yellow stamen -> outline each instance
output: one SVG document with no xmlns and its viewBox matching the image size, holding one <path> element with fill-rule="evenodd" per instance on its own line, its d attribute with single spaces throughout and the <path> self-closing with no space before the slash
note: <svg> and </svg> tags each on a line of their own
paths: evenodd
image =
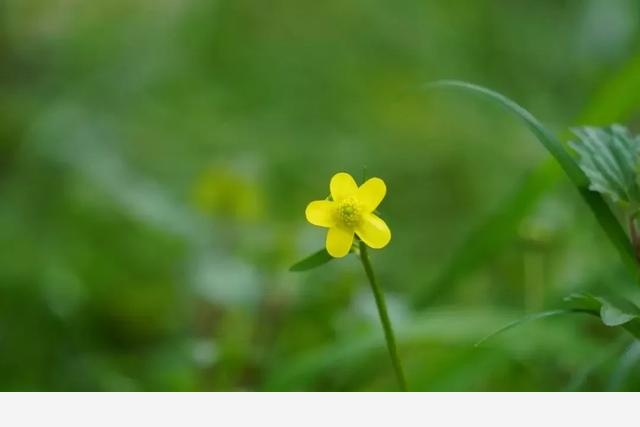
<svg viewBox="0 0 640 427">
<path fill-rule="evenodd" d="M 362 215 L 362 210 L 360 204 L 353 198 L 347 198 L 340 202 L 337 208 L 337 212 L 338 222 L 345 226 L 349 228 L 354 228 L 360 223 Z"/>
</svg>

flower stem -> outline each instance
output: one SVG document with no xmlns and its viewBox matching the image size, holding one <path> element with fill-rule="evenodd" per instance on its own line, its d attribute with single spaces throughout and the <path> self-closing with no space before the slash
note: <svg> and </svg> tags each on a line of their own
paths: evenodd
<svg viewBox="0 0 640 427">
<path fill-rule="evenodd" d="M 636 219 L 640 212 L 636 212 L 629 216 L 629 225 L 630 237 L 637 261 L 640 263 L 640 237 L 636 225 Z"/>
<path fill-rule="evenodd" d="M 401 391 L 408 391 L 406 382 L 402 367 L 398 356 L 394 334 L 388 314 L 384 294 L 377 282 L 368 256 L 368 250 L 366 244 L 360 240 L 360 258 L 374 295 L 379 315 L 383 328 L 388 350 Z"/>
</svg>

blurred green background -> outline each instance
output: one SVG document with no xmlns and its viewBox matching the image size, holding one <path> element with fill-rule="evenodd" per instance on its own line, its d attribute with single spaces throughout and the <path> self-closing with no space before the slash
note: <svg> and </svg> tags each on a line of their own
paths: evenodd
<svg viewBox="0 0 640 427">
<path fill-rule="evenodd" d="M 410 387 L 415 390 L 640 390 L 640 348 L 626 334 L 586 317 L 552 318 L 522 326 L 475 348 L 476 340 L 524 314 L 555 307 L 572 291 L 632 286 L 611 246 L 574 189 L 523 125 L 497 106 L 460 92 L 422 90 L 423 83 L 440 78 L 465 79 L 512 96 L 566 140 L 569 126 L 621 122 L 640 131 L 640 2 L 636 0 L 397 0 L 255 0 L 1 0 L 0 7 L 0 390 L 394 390 L 396 386 L 370 291 L 356 258 L 342 259 L 307 273 L 288 273 L 289 265 L 323 246 L 325 231 L 305 223 L 305 204 L 327 195 L 330 176 L 339 171 L 383 177 L 390 190 L 380 210 L 394 233 L 391 245 L 373 253 L 373 262 L 388 298 Z"/>
</svg>

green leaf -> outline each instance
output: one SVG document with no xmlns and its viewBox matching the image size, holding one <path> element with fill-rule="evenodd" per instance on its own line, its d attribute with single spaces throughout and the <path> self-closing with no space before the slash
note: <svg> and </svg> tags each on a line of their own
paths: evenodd
<svg viewBox="0 0 640 427">
<path fill-rule="evenodd" d="M 523 324 L 540 319 L 550 317 L 568 314 L 580 313 L 597 314 L 597 312 L 584 309 L 574 308 L 576 309 L 563 309 L 553 310 L 530 314 L 522 318 L 516 320 L 506 325 L 484 337 L 475 344 L 476 348 L 488 340 L 498 335 Z"/>
<path fill-rule="evenodd" d="M 539 141 L 553 156 L 576 186 L 586 186 L 588 181 L 574 160 L 571 156 L 553 134 L 549 131 L 528 111 L 515 102 L 503 95 L 490 89 L 477 85 L 462 81 L 448 80 L 442 80 L 429 84 L 428 87 L 449 87 L 467 90 L 484 96 L 497 102 L 511 112 L 517 115 L 533 133 Z"/>
<path fill-rule="evenodd" d="M 640 105 L 640 55 L 636 55 L 613 74 L 607 78 L 591 99 L 589 104 L 582 113 L 580 118 L 579 123 L 589 123 L 597 125 L 602 125 L 623 120 L 631 115 L 630 113 L 637 112 Z"/>
<path fill-rule="evenodd" d="M 556 163 L 549 159 L 542 166 L 536 169 L 523 178 L 519 187 L 504 202 L 503 208 L 486 217 L 462 243 L 459 250 L 454 251 L 449 261 L 441 266 L 438 273 L 429 286 L 421 286 L 416 289 L 413 300 L 416 307 L 421 308 L 432 304 L 432 302 L 452 292 L 456 284 L 460 283 L 464 277 L 486 264 L 510 242 L 514 239 L 524 217 L 531 212 L 554 181 L 563 175 Z"/>
<path fill-rule="evenodd" d="M 640 330 L 640 309 L 635 304 L 628 300 L 616 295 L 605 297 L 588 294 L 574 294 L 564 299 L 573 307 L 566 309 L 559 309 L 535 313 L 514 321 L 504 326 L 483 338 L 474 345 L 477 347 L 497 335 L 521 325 L 529 322 L 544 318 L 574 313 L 578 313 L 589 314 L 600 317 L 604 325 L 612 327 L 622 326 L 635 336 L 640 338 L 637 334 Z"/>
<path fill-rule="evenodd" d="M 604 325 L 611 327 L 621 326 L 637 338 L 640 339 L 640 308 L 632 302 L 627 299 L 617 295 L 603 296 L 596 296 L 589 294 L 574 294 L 564 299 L 575 308 L 587 310 L 593 310 L 597 311 Z"/>
<path fill-rule="evenodd" d="M 624 230 L 600 193 L 594 192 L 589 189 L 589 180 L 572 157 L 564 148 L 558 139 L 541 124 L 533 115 L 513 101 L 503 95 L 486 88 L 465 82 L 446 80 L 432 83 L 426 87 L 449 87 L 462 89 L 476 93 L 495 101 L 519 117 L 561 166 L 593 213 L 599 224 L 618 251 L 623 262 L 636 278 L 638 278 L 638 269 L 635 258 L 634 251 Z"/>
<path fill-rule="evenodd" d="M 638 316 L 622 310 L 617 306 L 612 305 L 607 303 L 603 303 L 601 311 L 601 317 L 604 324 L 608 326 L 617 326 L 622 325 L 634 319 L 638 318 Z"/>
<path fill-rule="evenodd" d="M 410 318 L 396 325 L 397 341 L 400 351 L 407 359 L 407 374 L 412 380 L 412 387 L 417 390 L 441 390 L 447 382 L 445 378 L 458 377 L 470 365 L 479 363 L 487 357 L 497 370 L 509 360 L 515 352 L 524 352 L 533 359 L 551 357 L 572 364 L 585 354 L 595 354 L 602 346 L 602 342 L 587 334 L 576 334 L 572 325 L 560 324 L 550 329 L 545 324 L 535 322 L 528 326 L 526 334 L 512 334 L 508 340 L 497 340 L 493 346 L 476 351 L 468 351 L 489 330 L 495 330 L 515 317 L 513 311 L 497 306 L 489 308 L 433 308 L 423 312 L 410 314 Z M 262 390 L 272 391 L 313 389 L 320 382 L 337 378 L 341 381 L 349 381 L 348 377 L 361 375 L 363 369 L 371 369 L 376 378 L 388 378 L 389 383 L 393 380 L 390 366 L 384 365 L 380 367 L 375 364 L 376 357 L 387 357 L 383 335 L 374 328 L 366 331 L 356 329 L 334 340 L 329 340 L 325 345 L 282 355 L 286 360 L 276 358 L 270 362 L 271 366 L 262 384 Z M 458 353 L 469 358 L 460 360 L 449 367 L 438 365 L 437 369 L 425 369 L 423 355 L 442 351 L 449 354 Z M 485 369 L 480 373 L 474 371 L 473 375 L 482 375 L 495 376 L 495 369 Z M 468 382 L 466 377 L 458 388 L 463 389 Z"/>
<path fill-rule="evenodd" d="M 291 272 L 300 272 L 309 270 L 325 264 L 329 262 L 334 259 L 325 249 L 322 249 L 307 257 L 291 266 L 289 270 Z"/>
<path fill-rule="evenodd" d="M 571 147 L 579 154 L 579 165 L 590 181 L 589 189 L 608 195 L 615 202 L 636 205 L 640 204 L 640 188 L 637 181 L 637 165 L 638 153 L 640 146 L 640 138 L 634 138 L 624 126 L 614 125 L 606 128 L 584 127 L 573 129 L 573 131 L 579 139 L 570 143 Z"/>
<path fill-rule="evenodd" d="M 447 262 L 443 263 L 433 281 L 417 288 L 414 299 L 416 308 L 421 308 L 431 305 L 436 300 L 452 294 L 464 278 L 486 265 L 490 260 L 509 246 L 522 220 L 533 211 L 546 192 L 552 189 L 562 177 L 562 173 L 558 165 L 552 158 L 548 158 L 532 170 L 514 189 L 491 215 L 477 224 Z M 586 106 L 574 121 L 576 123 L 606 124 L 620 121 L 624 121 L 640 110 L 640 55 L 637 55 L 611 75 L 605 78 Z M 470 253 L 467 248 L 475 248 Z"/>
</svg>

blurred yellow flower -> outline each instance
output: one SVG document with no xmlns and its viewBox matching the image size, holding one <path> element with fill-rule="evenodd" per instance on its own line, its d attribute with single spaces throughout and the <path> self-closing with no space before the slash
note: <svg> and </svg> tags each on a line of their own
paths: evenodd
<svg viewBox="0 0 640 427">
<path fill-rule="evenodd" d="M 373 213 L 386 195 L 386 186 L 383 180 L 379 178 L 371 178 L 359 187 L 351 175 L 341 172 L 333 176 L 330 182 L 330 188 L 331 200 L 312 201 L 306 208 L 306 219 L 313 225 L 329 228 L 326 241 L 326 249 L 330 255 L 337 258 L 347 256 L 352 246 L 355 233 L 368 246 L 372 248 L 383 248 L 388 244 L 391 238 L 391 231 L 383 220 Z"/>
<path fill-rule="evenodd" d="M 249 178 L 239 172 L 224 168 L 212 166 L 202 173 L 194 184 L 192 191 L 192 199 L 195 206 L 202 214 L 249 223 L 258 221 L 263 214 L 263 199 L 260 187 L 252 182 Z"/>
</svg>

